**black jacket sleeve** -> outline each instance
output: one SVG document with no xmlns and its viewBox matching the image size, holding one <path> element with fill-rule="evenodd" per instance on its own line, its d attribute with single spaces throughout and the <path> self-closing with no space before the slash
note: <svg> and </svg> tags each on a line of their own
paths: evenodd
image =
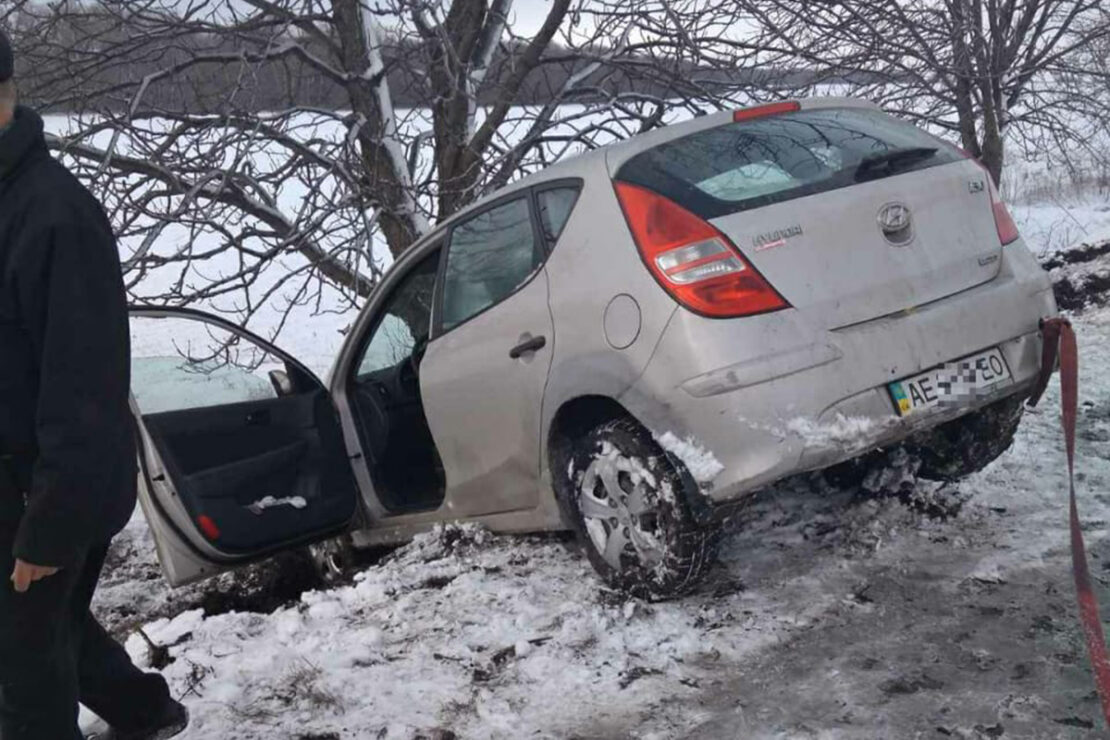
<svg viewBox="0 0 1110 740">
<path fill-rule="evenodd" d="M 134 457 L 133 425 L 129 408 L 130 354 L 126 301 L 115 240 L 102 214 L 76 211 L 30 231 L 18 251 L 16 269 L 19 310 L 33 352 L 38 358 L 39 380 L 35 425 L 38 452 L 25 511 L 13 545 L 14 556 L 37 565 L 64 566 L 78 562 L 83 550 L 95 542 L 111 507 L 104 497 L 110 497 L 123 460 Z"/>
</svg>

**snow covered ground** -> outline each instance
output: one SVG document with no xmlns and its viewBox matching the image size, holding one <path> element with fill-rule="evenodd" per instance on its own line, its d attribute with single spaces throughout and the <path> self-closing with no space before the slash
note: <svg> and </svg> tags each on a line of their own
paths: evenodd
<svg viewBox="0 0 1110 740">
<path fill-rule="evenodd" d="M 1010 204 L 1012 214 L 1024 238 L 1039 257 L 1058 251 L 1077 247 L 1083 244 L 1096 244 L 1110 240 L 1110 191 L 1102 193 L 1084 192 L 1065 199 L 1041 198 L 1032 201 L 1018 200 Z"/>
</svg>

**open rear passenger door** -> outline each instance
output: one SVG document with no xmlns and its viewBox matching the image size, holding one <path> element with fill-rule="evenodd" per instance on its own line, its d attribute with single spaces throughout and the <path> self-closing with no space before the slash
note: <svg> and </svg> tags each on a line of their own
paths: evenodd
<svg viewBox="0 0 1110 740">
<path fill-rule="evenodd" d="M 140 444 L 140 501 L 151 527 L 165 575 L 174 586 L 200 580 L 280 551 L 316 542 L 347 530 L 358 509 L 358 491 L 345 450 L 338 415 L 326 386 L 303 365 L 264 340 L 220 318 L 189 309 L 135 307 L 130 310 L 132 343 L 132 408 L 137 421 Z"/>
</svg>

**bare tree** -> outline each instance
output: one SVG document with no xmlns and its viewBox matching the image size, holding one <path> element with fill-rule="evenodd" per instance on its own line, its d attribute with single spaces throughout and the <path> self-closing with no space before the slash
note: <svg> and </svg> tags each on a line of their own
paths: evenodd
<svg viewBox="0 0 1110 740">
<path fill-rule="evenodd" d="M 1093 61 L 1089 51 L 1102 45 L 1110 34 L 1103 0 L 853 0 L 849 2 L 803 2 L 799 0 L 740 0 L 753 32 L 742 44 L 761 48 L 763 61 L 811 71 L 819 79 L 853 94 L 865 96 L 929 125 L 947 130 L 999 180 L 1005 160 L 1005 140 L 1012 139 L 1051 144 L 1062 151 L 1087 146 L 1095 132 L 1107 133 L 1106 67 Z"/>
<path fill-rule="evenodd" d="M 324 310 L 359 301 L 375 284 L 383 262 L 404 252 L 423 232 L 486 192 L 558 158 L 657 126 L 671 115 L 693 115 L 742 100 L 753 85 L 734 74 L 741 63 L 734 48 L 712 57 L 698 46 L 733 22 L 732 11 L 703 0 L 550 0 L 544 17 L 523 35 L 511 0 L 72 0 L 47 5 L 26 0 L 0 0 L 0 22 L 11 29 L 16 43 L 22 96 L 46 112 L 57 111 L 49 141 L 103 199 L 128 247 L 128 286 L 143 300 L 180 305 L 198 302 L 232 311 L 245 322 L 263 306 L 313 304 Z"/>
</svg>

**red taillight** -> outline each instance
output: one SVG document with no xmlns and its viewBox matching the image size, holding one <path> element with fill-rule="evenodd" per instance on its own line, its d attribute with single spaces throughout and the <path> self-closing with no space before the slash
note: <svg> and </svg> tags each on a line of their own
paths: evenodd
<svg viewBox="0 0 1110 740">
<path fill-rule="evenodd" d="M 197 517 L 197 523 L 203 534 L 210 540 L 217 540 L 220 536 L 220 530 L 214 521 L 208 515 L 201 515 Z"/>
<path fill-rule="evenodd" d="M 662 287 L 682 305 L 700 314 L 712 317 L 737 317 L 782 309 L 790 306 L 741 254 L 727 237 L 707 222 L 668 199 L 646 188 L 618 181 L 614 185 L 628 224 L 644 262 Z"/>
<path fill-rule="evenodd" d="M 796 111 L 800 110 L 800 103 L 796 101 L 786 101 L 784 102 L 771 103 L 735 111 L 733 115 L 734 122 L 738 122 L 763 117 Z"/>
<path fill-rule="evenodd" d="M 1007 245 L 1017 240 L 1020 235 L 1015 223 L 1005 204 L 1001 199 L 992 183 L 991 189 L 992 207 L 997 232 L 1002 245 Z"/>
<path fill-rule="evenodd" d="M 966 157 L 982 168 L 986 175 L 991 202 L 991 206 L 998 236 L 1002 245 L 1007 245 L 1017 240 L 1020 235 L 1015 223 L 1005 204 L 1002 200 L 994 183 L 993 178 L 986 166 L 964 149 L 957 147 L 960 152 Z"/>
</svg>

